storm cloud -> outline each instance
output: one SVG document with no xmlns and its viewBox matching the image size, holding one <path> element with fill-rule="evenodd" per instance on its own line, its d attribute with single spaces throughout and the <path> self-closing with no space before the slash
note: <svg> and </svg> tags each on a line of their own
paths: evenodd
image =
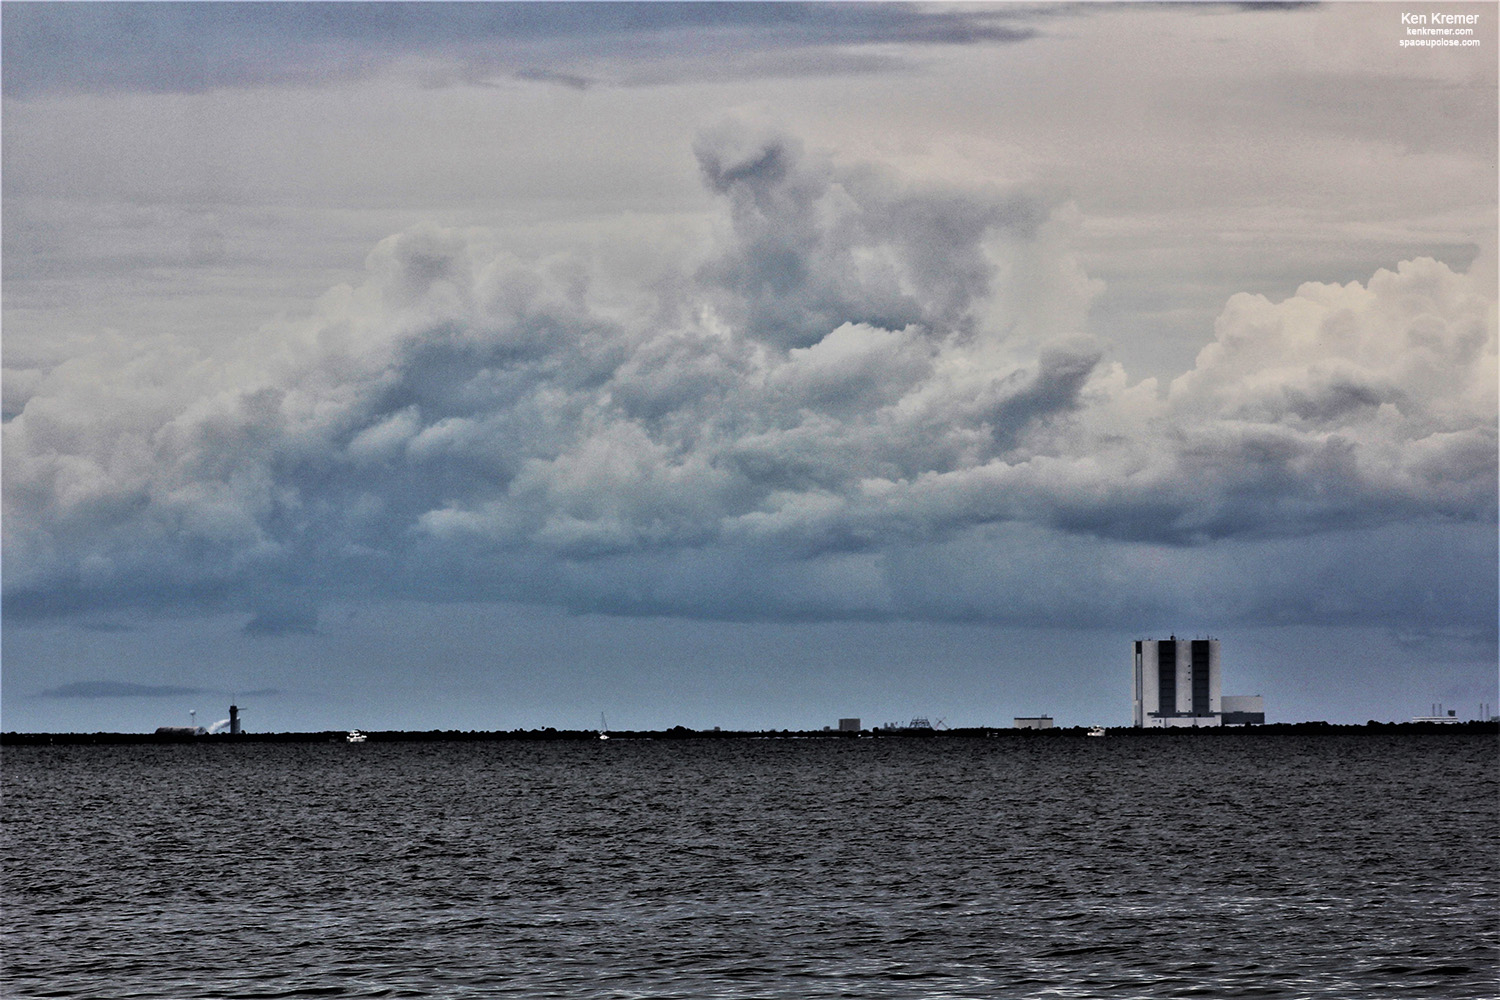
<svg viewBox="0 0 1500 1000">
<path fill-rule="evenodd" d="M 1167 382 L 1133 378 L 1081 329 L 1097 287 L 1069 248 L 1067 205 L 1041 187 L 918 184 L 877 166 L 834 162 L 777 128 L 740 116 L 702 130 L 690 151 L 720 208 L 716 238 L 682 268 L 633 286 L 584 253 L 531 257 L 482 230 L 418 227 L 386 238 L 369 253 L 363 282 L 330 289 L 305 316 L 279 321 L 223 350 L 175 336 L 110 341 L 48 369 L 7 372 L 4 477 L 7 611 L 18 614 L 147 603 L 215 605 L 249 612 L 251 633 L 313 632 L 319 603 L 332 596 L 517 599 L 624 612 L 749 619 L 833 616 L 1035 620 L 1043 603 L 1085 617 L 1118 600 L 1116 577 L 1070 594 L 1042 595 L 1047 567 L 1074 581 L 1098 570 L 1098 540 L 1122 563 L 1257 544 L 1260 555 L 1313 537 L 1427 524 L 1493 526 L 1496 514 L 1496 310 L 1483 282 L 1430 258 L 1398 262 L 1360 282 L 1304 285 L 1282 302 L 1244 293 L 1229 299 L 1191 370 Z M 1243 616 L 1275 614 L 1243 594 Z"/>
</svg>

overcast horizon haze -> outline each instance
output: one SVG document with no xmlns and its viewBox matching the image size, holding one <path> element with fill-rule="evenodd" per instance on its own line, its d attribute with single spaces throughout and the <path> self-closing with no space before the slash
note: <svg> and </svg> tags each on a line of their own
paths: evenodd
<svg viewBox="0 0 1500 1000">
<path fill-rule="evenodd" d="M 887 4 L 2 4 L 3 41 L 3 730 L 136 731 L 219 719 L 236 699 L 248 730 L 594 728 L 802 729 L 927 717 L 957 728 L 1051 713 L 1061 725 L 1128 725 L 1131 639 L 1211 635 L 1223 640 L 1223 692 L 1265 695 L 1268 721 L 1406 721 L 1440 702 L 1465 719 L 1500 701 L 1497 673 L 1497 4 L 1430 3 L 1424 10 L 1477 14 L 1476 47 L 1402 48 L 1401 5 Z"/>
</svg>

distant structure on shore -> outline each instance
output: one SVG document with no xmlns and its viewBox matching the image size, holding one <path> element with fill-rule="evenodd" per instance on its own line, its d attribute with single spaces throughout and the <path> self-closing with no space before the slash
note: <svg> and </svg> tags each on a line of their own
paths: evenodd
<svg viewBox="0 0 1500 1000">
<path fill-rule="evenodd" d="M 1221 721 L 1223 725 L 1259 725 L 1265 723 L 1264 698 L 1260 695 L 1224 695 L 1221 699 Z"/>
<path fill-rule="evenodd" d="M 1014 728 L 1034 730 L 1054 728 L 1054 719 L 1049 716 L 1040 716 L 1038 717 L 1014 717 Z"/>
<path fill-rule="evenodd" d="M 878 727 L 877 730 L 891 732 L 932 731 L 947 729 L 945 720 L 940 718 L 935 724 L 926 717 L 916 717 L 904 725 L 894 722 L 888 722 Z"/>
<path fill-rule="evenodd" d="M 861 720 L 858 718 L 840 718 L 838 721 L 838 731 L 843 732 L 859 732 L 861 729 Z"/>
<path fill-rule="evenodd" d="M 1144 639 L 1134 641 L 1133 676 L 1133 725 L 1138 728 L 1199 727 L 1264 724 L 1264 698 L 1259 695 L 1221 695 L 1220 641 L 1216 639 L 1179 639 L 1174 634 L 1167 640 Z"/>
<path fill-rule="evenodd" d="M 156 729 L 156 735 L 191 736 L 209 735 L 221 732 L 227 725 L 230 735 L 239 735 L 241 731 L 238 705 L 231 705 L 229 709 L 229 717 L 219 721 L 207 728 L 194 725 L 185 727 L 179 726 L 161 726 Z M 192 715 L 197 716 L 195 710 Z"/>
<path fill-rule="evenodd" d="M 1456 710 L 1448 709 L 1445 713 L 1440 702 L 1433 705 L 1430 715 L 1425 717 L 1414 717 L 1411 721 L 1415 723 L 1444 724 L 1456 724 L 1460 722 L 1456 715 Z M 1483 715 L 1483 709 L 1481 709 L 1481 718 Z"/>
</svg>

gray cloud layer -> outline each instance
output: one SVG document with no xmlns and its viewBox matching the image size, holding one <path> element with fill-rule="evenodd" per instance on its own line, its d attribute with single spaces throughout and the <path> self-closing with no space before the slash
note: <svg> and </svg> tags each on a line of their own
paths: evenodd
<svg viewBox="0 0 1500 1000">
<path fill-rule="evenodd" d="M 107 698 L 136 697 L 155 698 L 176 697 L 209 693 L 205 689 L 179 686 L 149 685 L 111 681 L 82 681 L 63 685 L 40 692 L 40 696 L 51 698 Z"/>
<path fill-rule="evenodd" d="M 1168 384 L 1134 382 L 1079 330 L 1096 289 L 1068 250 L 1066 213 L 1041 189 L 920 189 L 873 167 L 837 167 L 769 127 L 736 119 L 702 132 L 694 148 L 705 182 L 724 204 L 719 242 L 696 266 L 629 289 L 574 255 L 528 261 L 477 231 L 419 228 L 387 238 L 370 255 L 363 284 L 330 290 L 307 319 L 276 324 L 225 356 L 174 338 L 112 343 L 46 371 L 8 373 L 4 449 L 6 603 L 11 613 L 184 600 L 243 607 L 257 632 L 311 631 L 327 593 L 539 600 L 607 610 L 735 617 L 902 616 L 1022 620 L 1096 613 L 1173 550 L 1174 590 L 1211 571 L 1193 553 L 1241 552 L 1252 563 L 1295 546 L 1336 567 L 1340 533 L 1375 532 L 1394 551 L 1411 538 L 1388 533 L 1407 524 L 1493 525 L 1496 512 L 1496 312 L 1490 289 L 1432 259 L 1408 261 L 1348 286 L 1308 284 L 1282 303 L 1244 294 L 1230 298 L 1194 368 Z M 1337 600 L 1298 611 L 1241 594 L 1237 615 L 1338 617 Z M 1399 581 L 1368 613 L 1380 613 L 1412 597 Z"/>
<path fill-rule="evenodd" d="M 4 10 L 4 93 L 19 97 L 58 91 L 196 92 L 218 87 L 317 83 L 368 76 L 403 59 L 421 58 L 427 81 L 477 80 L 509 74 L 577 86 L 588 81 L 566 68 L 621 53 L 656 64 L 617 82 L 657 82 L 665 76 L 739 73 L 786 72 L 801 51 L 894 42 L 943 45 L 1018 41 L 1032 37 L 1038 12 L 1019 7 L 957 9 L 908 4 L 738 3 L 350 3 L 186 3 L 182 4 L 92 3 L 76 9 L 33 3 L 7 4 Z M 888 58 L 842 56 L 824 58 L 808 72 L 873 71 L 899 64 Z"/>
</svg>

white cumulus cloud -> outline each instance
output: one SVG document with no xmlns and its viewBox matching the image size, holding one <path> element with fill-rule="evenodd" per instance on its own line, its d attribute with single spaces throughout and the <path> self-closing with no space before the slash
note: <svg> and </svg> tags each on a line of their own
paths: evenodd
<svg viewBox="0 0 1500 1000">
<path fill-rule="evenodd" d="M 753 617 L 804 614 L 1035 617 L 1042 544 L 1082 573 L 1081 543 L 1176 547 L 1364 530 L 1425 518 L 1493 524 L 1496 504 L 1496 312 L 1491 288 L 1432 259 L 1406 261 L 1360 285 L 1307 284 L 1281 303 L 1242 294 L 1229 299 L 1194 368 L 1165 386 L 1133 380 L 1079 329 L 1096 288 L 1065 243 L 1070 209 L 1031 189 L 925 189 L 872 167 L 837 167 L 777 131 L 733 121 L 705 131 L 694 148 L 705 180 L 724 206 L 719 238 L 694 265 L 626 298 L 595 291 L 610 279 L 581 256 L 529 260 L 482 232 L 422 227 L 387 238 L 371 252 L 363 284 L 330 290 L 304 318 L 274 323 L 228 352 L 210 353 L 178 340 L 112 341 L 47 371 L 8 372 L 4 462 L 6 596 L 26 610 L 146 599 L 223 600 L 257 611 L 262 627 L 309 629 L 318 592 L 371 587 L 397 593 L 517 596 L 625 609 Z M 1111 583 L 1086 587 L 1098 607 Z"/>
</svg>

